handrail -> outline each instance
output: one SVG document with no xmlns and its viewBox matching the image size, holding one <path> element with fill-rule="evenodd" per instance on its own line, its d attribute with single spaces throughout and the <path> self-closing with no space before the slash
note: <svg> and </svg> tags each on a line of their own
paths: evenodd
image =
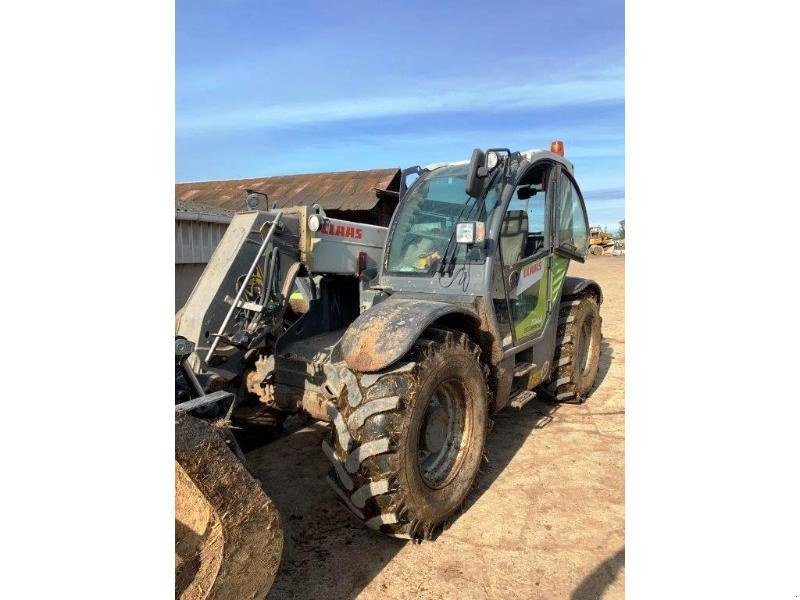
<svg viewBox="0 0 800 600">
<path fill-rule="evenodd" d="M 234 311 L 237 307 L 247 285 L 256 267 L 273 235 L 278 224 L 282 216 L 282 211 L 278 211 L 266 236 L 259 249 L 227 314 L 209 349 L 205 359 L 207 365 L 214 352 L 218 344 L 220 338 L 223 334 Z"/>
</svg>

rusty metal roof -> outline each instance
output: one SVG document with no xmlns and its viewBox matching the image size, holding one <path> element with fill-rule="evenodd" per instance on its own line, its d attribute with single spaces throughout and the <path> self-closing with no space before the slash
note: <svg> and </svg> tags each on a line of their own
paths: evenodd
<svg viewBox="0 0 800 600">
<path fill-rule="evenodd" d="M 245 210 L 244 191 L 249 189 L 265 193 L 269 196 L 269 208 L 275 203 L 280 207 L 319 204 L 326 210 L 370 210 L 389 192 L 396 197 L 400 183 L 400 168 L 372 170 L 306 174 L 235 180 L 186 183 L 177 183 L 175 187 L 176 202 L 188 204 L 196 202 L 236 211 Z"/>
<path fill-rule="evenodd" d="M 231 217 L 235 214 L 234 210 L 228 209 L 223 207 L 211 205 L 199 202 L 186 202 L 176 199 L 175 206 L 176 213 L 182 213 L 201 214 L 210 216 Z"/>
</svg>

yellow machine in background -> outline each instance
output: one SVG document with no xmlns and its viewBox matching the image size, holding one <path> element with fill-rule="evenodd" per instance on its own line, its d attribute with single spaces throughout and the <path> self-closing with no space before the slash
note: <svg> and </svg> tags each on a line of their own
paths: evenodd
<svg viewBox="0 0 800 600">
<path fill-rule="evenodd" d="M 615 242 L 613 236 L 603 231 L 601 227 L 594 226 L 589 228 L 589 252 L 593 255 L 603 255 L 607 250 L 609 251 L 614 248 Z"/>
</svg>

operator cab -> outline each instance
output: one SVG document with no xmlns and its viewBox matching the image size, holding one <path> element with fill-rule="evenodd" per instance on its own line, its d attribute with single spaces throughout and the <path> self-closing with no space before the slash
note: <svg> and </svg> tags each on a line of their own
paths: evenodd
<svg viewBox="0 0 800 600">
<path fill-rule="evenodd" d="M 471 161 L 435 164 L 427 166 L 402 198 L 390 227 L 379 285 L 389 293 L 407 297 L 424 295 L 445 302 L 459 302 L 477 314 L 486 313 L 501 348 L 510 352 L 533 345 L 534 340 L 555 334 L 552 315 L 559 299 L 570 260 L 584 261 L 588 248 L 588 222 L 582 197 L 573 176 L 573 164 L 564 158 L 563 142 L 554 142 L 549 150 L 515 152 L 505 149 L 474 150 Z"/>
</svg>

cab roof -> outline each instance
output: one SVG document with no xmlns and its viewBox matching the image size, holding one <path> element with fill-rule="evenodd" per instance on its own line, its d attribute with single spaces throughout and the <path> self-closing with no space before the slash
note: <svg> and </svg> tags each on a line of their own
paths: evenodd
<svg viewBox="0 0 800 600">
<path fill-rule="evenodd" d="M 570 173 L 574 173 L 574 166 L 571 161 L 559 155 L 543 149 L 529 149 L 517 153 L 527 160 L 532 163 L 536 160 L 543 158 L 549 158 L 566 165 Z M 447 166 L 454 166 L 468 164 L 470 160 L 459 160 L 461 161 L 439 162 L 427 165 L 423 168 L 430 171 Z"/>
</svg>

